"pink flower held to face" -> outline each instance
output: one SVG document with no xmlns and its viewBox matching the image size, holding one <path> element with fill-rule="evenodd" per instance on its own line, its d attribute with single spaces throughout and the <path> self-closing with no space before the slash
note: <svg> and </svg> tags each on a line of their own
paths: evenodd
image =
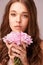
<svg viewBox="0 0 43 65">
<path fill-rule="evenodd" d="M 20 45 L 22 41 L 23 42 L 24 42 L 29 45 L 33 42 L 31 36 L 28 35 L 28 34 L 21 32 L 13 32 L 13 31 L 10 33 L 6 35 L 8 36 L 3 37 L 4 42 L 10 41 L 8 42 L 11 43 L 13 42 L 17 44 L 18 45 Z"/>
</svg>

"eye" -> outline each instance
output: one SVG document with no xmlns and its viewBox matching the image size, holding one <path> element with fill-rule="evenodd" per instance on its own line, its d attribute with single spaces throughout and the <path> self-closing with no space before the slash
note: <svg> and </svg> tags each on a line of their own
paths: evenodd
<svg viewBox="0 0 43 65">
<path fill-rule="evenodd" d="M 24 15 L 24 17 L 28 17 L 28 15 Z"/>
<path fill-rule="evenodd" d="M 22 17 L 28 18 L 28 15 L 25 14 L 21 16 L 24 16 Z"/>
<path fill-rule="evenodd" d="M 16 14 L 15 13 L 11 13 L 12 16 L 16 16 Z"/>
</svg>

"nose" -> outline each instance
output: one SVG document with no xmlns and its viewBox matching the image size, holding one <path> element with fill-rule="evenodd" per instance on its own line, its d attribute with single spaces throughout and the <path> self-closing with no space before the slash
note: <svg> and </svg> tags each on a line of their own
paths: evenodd
<svg viewBox="0 0 43 65">
<path fill-rule="evenodd" d="M 20 23 L 21 21 L 21 16 L 19 14 L 16 19 L 16 22 Z"/>
</svg>

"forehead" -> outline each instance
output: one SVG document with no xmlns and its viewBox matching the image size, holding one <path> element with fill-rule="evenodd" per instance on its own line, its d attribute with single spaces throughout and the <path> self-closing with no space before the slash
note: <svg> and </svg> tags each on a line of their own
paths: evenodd
<svg viewBox="0 0 43 65">
<path fill-rule="evenodd" d="M 24 4 L 20 2 L 16 2 L 12 4 L 10 8 L 10 11 L 14 11 L 13 10 L 15 11 L 22 12 L 27 12 L 27 8 L 26 8 L 25 4 Z"/>
</svg>

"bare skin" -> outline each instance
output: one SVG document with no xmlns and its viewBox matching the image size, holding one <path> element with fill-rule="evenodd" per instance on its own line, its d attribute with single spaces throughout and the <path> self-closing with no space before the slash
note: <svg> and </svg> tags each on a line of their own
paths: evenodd
<svg viewBox="0 0 43 65">
<path fill-rule="evenodd" d="M 26 57 L 26 46 L 28 46 L 28 45 L 26 45 L 25 43 L 22 43 L 22 45 L 21 46 L 19 46 L 14 43 L 13 43 L 9 45 L 9 44 L 6 44 L 9 50 L 8 52 L 10 59 L 9 62 L 14 65 L 14 57 L 16 56 L 16 57 L 19 57 L 21 60 L 22 61 L 23 65 L 29 65 L 28 61 L 27 61 L 27 57 Z M 8 65 L 10 64 L 8 63 Z M 15 52 L 17 52 L 15 53 Z M 16 54 L 17 53 L 17 54 Z"/>
<path fill-rule="evenodd" d="M 40 46 L 43 51 L 43 39 Z"/>
</svg>

